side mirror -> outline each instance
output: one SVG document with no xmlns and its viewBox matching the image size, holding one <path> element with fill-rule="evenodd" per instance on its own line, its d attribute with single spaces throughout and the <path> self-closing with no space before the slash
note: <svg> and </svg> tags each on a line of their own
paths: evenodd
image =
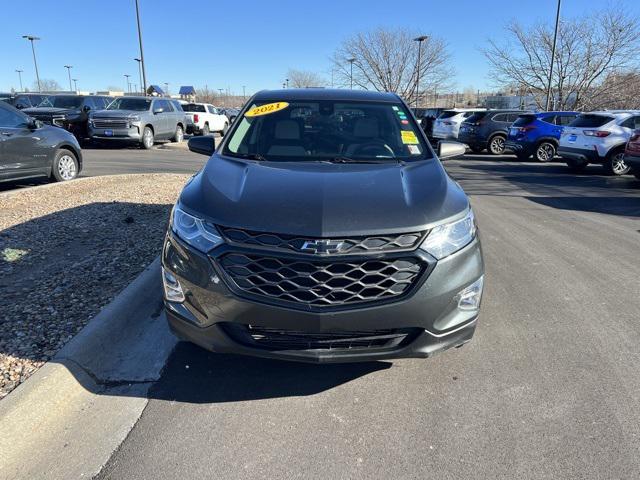
<svg viewBox="0 0 640 480">
<path fill-rule="evenodd" d="M 159 107 L 161 108 L 155 108 L 153 111 L 154 116 L 155 114 L 159 114 L 164 112 L 164 108 L 163 108 Z"/>
<path fill-rule="evenodd" d="M 25 108 L 25 105 L 20 103 L 18 104 L 16 104 L 15 107 L 16 109 L 21 110 Z"/>
<path fill-rule="evenodd" d="M 88 105 L 84 105 L 82 109 L 85 113 L 91 110 L 91 107 Z"/>
<path fill-rule="evenodd" d="M 466 146 L 462 143 L 450 141 L 441 141 L 438 146 L 438 156 L 441 160 L 449 158 L 454 158 L 463 155 L 466 151 Z"/>
<path fill-rule="evenodd" d="M 36 130 L 40 128 L 42 128 L 43 124 L 42 122 L 36 119 L 32 118 L 30 118 L 27 124 L 27 128 L 30 130 Z"/>
<path fill-rule="evenodd" d="M 192 137 L 188 142 L 188 147 L 190 151 L 203 155 L 210 156 L 214 153 L 215 149 L 215 141 L 213 136 L 199 136 L 197 137 Z"/>
</svg>

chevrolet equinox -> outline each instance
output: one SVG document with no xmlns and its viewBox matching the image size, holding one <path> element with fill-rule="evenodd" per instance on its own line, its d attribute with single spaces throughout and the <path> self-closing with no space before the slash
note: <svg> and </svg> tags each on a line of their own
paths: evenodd
<svg viewBox="0 0 640 480">
<path fill-rule="evenodd" d="M 162 254 L 162 272 L 166 313 L 171 328 L 176 335 L 212 351 L 314 362 L 342 362 L 404 357 L 423 357 L 467 343 L 474 334 L 482 297 L 484 265 L 475 219 L 467 196 L 445 170 L 407 106 L 396 94 L 346 90 L 298 89 L 259 92 L 250 99 L 215 152 L 213 137 L 196 137 L 189 141 L 190 150 L 211 156 L 204 168 L 188 181 L 172 211 Z M 465 147 L 452 142 L 440 142 L 439 158 L 461 155 Z"/>
</svg>

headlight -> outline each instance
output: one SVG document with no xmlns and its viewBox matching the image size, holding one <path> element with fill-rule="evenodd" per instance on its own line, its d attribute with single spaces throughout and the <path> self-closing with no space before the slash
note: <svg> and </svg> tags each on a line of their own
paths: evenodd
<svg viewBox="0 0 640 480">
<path fill-rule="evenodd" d="M 178 206 L 174 206 L 171 224 L 172 231 L 181 239 L 201 252 L 206 253 L 218 245 L 222 243 L 222 238 L 214 225 L 208 223 L 183 211 Z"/>
<path fill-rule="evenodd" d="M 140 117 L 138 116 L 132 116 L 128 118 L 130 122 L 135 122 L 140 121 Z"/>
<path fill-rule="evenodd" d="M 477 229 L 473 212 L 470 208 L 464 218 L 447 224 L 440 225 L 432 229 L 420 247 L 420 248 L 438 259 L 441 259 L 461 249 L 470 243 L 475 237 Z"/>
</svg>

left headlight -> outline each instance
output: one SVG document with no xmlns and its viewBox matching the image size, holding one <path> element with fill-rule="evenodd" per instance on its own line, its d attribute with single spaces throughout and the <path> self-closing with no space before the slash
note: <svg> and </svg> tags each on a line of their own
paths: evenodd
<svg viewBox="0 0 640 480">
<path fill-rule="evenodd" d="M 464 218 L 457 221 L 437 226 L 430 231 L 420 248 L 433 256 L 439 260 L 452 254 L 466 246 L 475 238 L 477 229 L 473 212 L 470 208 Z"/>
<path fill-rule="evenodd" d="M 172 231 L 181 239 L 201 252 L 206 253 L 223 242 L 222 238 L 215 226 L 185 212 L 176 205 L 173 210 L 172 216 L 171 227 Z"/>
</svg>

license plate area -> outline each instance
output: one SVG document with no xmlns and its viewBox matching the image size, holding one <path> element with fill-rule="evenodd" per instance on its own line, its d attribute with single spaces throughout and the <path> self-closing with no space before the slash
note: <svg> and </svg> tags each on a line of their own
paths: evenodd
<svg viewBox="0 0 640 480">
<path fill-rule="evenodd" d="M 107 130 L 104 130 L 104 135 L 107 136 L 113 136 L 113 130 L 109 130 L 111 129 Z"/>
</svg>

